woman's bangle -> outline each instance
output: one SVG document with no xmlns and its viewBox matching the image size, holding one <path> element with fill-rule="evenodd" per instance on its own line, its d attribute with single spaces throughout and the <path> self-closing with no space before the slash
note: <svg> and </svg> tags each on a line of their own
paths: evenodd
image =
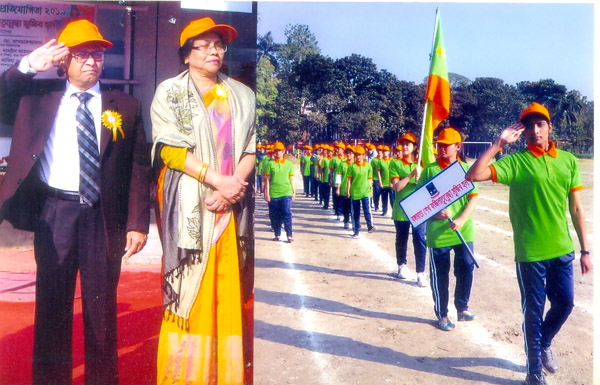
<svg viewBox="0 0 600 385">
<path fill-rule="evenodd" d="M 196 175 L 196 179 L 200 182 L 204 182 L 205 177 L 208 169 L 208 164 L 204 163 L 201 163 Z"/>
<path fill-rule="evenodd" d="M 590 251 L 588 250 L 581 250 L 580 253 L 582 255 L 589 255 L 590 253 Z"/>
</svg>

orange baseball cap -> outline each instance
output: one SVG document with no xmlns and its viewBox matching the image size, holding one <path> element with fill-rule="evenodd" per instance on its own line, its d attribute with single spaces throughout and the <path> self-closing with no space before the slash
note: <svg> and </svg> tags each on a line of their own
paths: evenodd
<svg viewBox="0 0 600 385">
<path fill-rule="evenodd" d="M 346 148 L 346 146 L 343 142 L 339 141 L 341 142 L 336 143 L 335 147 L 338 147 L 344 149 Z"/>
<path fill-rule="evenodd" d="M 444 129 L 438 134 L 438 138 L 434 143 L 450 144 L 461 143 L 462 143 L 462 138 L 459 132 L 455 129 L 451 127 L 448 127 Z"/>
<path fill-rule="evenodd" d="M 275 149 L 273 150 L 285 150 L 285 147 L 282 142 L 279 141 L 275 143 L 273 148 Z"/>
<path fill-rule="evenodd" d="M 68 23 L 58 37 L 58 43 L 64 43 L 66 47 L 73 47 L 90 42 L 96 42 L 106 49 L 113 47 L 113 43 L 103 38 L 96 25 L 85 19 L 81 19 Z"/>
<path fill-rule="evenodd" d="M 354 153 L 355 151 L 355 149 L 353 145 L 350 144 L 346 146 L 345 151 L 349 151 Z"/>
<path fill-rule="evenodd" d="M 388 145 L 383 145 L 382 148 L 383 151 L 390 151 L 390 149 Z"/>
<path fill-rule="evenodd" d="M 402 150 L 402 145 L 398 144 L 395 148 L 395 150 L 400 151 Z"/>
<path fill-rule="evenodd" d="M 229 25 L 223 24 L 217 24 L 209 17 L 204 17 L 204 18 L 193 20 L 184 28 L 180 35 L 180 46 L 183 46 L 188 39 L 195 37 L 209 31 L 219 33 L 222 37 L 224 43 L 227 44 L 236 38 L 237 34 L 237 30 Z"/>
<path fill-rule="evenodd" d="M 543 116 L 549 121 L 551 120 L 550 117 L 549 113 L 546 107 L 538 103 L 534 102 L 533 101 L 528 107 L 523 110 L 519 118 L 519 122 L 523 122 L 524 119 L 528 116 L 534 114 L 542 115 Z"/>
<path fill-rule="evenodd" d="M 354 152 L 356 153 L 354 154 L 359 154 L 364 155 L 365 153 L 365 148 L 359 145 L 357 147 L 356 145 Z"/>
<path fill-rule="evenodd" d="M 417 143 L 417 139 L 415 135 L 409 132 L 407 132 L 401 137 L 396 140 L 399 142 L 403 141 L 405 140 L 416 144 Z"/>
<path fill-rule="evenodd" d="M 377 151 L 378 150 L 382 150 L 383 148 L 384 147 L 380 144 L 376 146 Z"/>
<path fill-rule="evenodd" d="M 304 149 L 308 150 L 312 150 L 313 149 L 312 146 L 308 145 L 304 145 Z"/>
</svg>

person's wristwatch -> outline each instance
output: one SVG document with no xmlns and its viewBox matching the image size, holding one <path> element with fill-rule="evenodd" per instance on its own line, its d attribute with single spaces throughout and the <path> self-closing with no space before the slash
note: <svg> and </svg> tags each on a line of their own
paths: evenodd
<svg viewBox="0 0 600 385">
<path fill-rule="evenodd" d="M 589 255 L 590 253 L 590 251 L 588 250 L 581 250 L 580 253 L 582 255 Z"/>
</svg>

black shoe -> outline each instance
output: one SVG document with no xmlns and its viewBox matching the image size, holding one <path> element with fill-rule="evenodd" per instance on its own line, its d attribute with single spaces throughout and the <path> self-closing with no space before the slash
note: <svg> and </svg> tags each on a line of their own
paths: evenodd
<svg viewBox="0 0 600 385">
<path fill-rule="evenodd" d="M 543 372 L 542 372 L 538 374 L 528 374 L 525 380 L 524 385 L 547 385 L 547 383 Z"/>
<path fill-rule="evenodd" d="M 559 367 L 555 360 L 552 352 L 550 348 L 550 347 L 546 348 L 542 348 L 541 351 L 541 356 L 543 367 L 550 373 L 554 373 L 558 371 Z"/>
<path fill-rule="evenodd" d="M 280 240 L 279 236 L 275 236 L 273 239 L 273 241 L 279 241 Z"/>
</svg>

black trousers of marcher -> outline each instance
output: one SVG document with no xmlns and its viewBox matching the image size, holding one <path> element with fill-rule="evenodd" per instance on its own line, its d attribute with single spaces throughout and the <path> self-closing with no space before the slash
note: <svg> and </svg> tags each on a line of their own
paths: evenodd
<svg viewBox="0 0 600 385">
<path fill-rule="evenodd" d="M 100 204 L 90 207 L 77 202 L 48 197 L 44 203 L 34 238 L 34 252 L 37 265 L 33 363 L 33 384 L 72 384 L 72 334 L 74 294 L 78 270 L 80 275 L 83 317 L 85 364 L 85 384 L 118 384 L 117 355 L 117 316 L 116 299 L 118 279 L 120 274 L 121 256 L 108 257 L 104 226 Z"/>
</svg>

